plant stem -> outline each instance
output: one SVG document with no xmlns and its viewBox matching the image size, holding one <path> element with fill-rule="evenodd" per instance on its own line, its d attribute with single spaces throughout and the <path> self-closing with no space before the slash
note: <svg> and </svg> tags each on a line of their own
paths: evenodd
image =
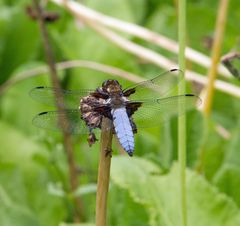
<svg viewBox="0 0 240 226">
<path fill-rule="evenodd" d="M 215 88 L 214 90 L 214 85 L 216 78 L 217 74 L 218 64 L 220 57 L 221 49 L 224 33 L 227 14 L 228 4 L 229 6 L 229 0 L 221 0 L 220 3 L 219 7 L 217 21 L 216 23 L 215 36 L 212 51 L 211 64 L 208 75 L 208 84 L 206 90 L 207 88 L 207 94 L 205 99 L 203 111 L 206 117 L 209 117 L 211 111 L 213 99 Z"/>
<path fill-rule="evenodd" d="M 229 5 L 229 0 L 221 0 L 220 3 L 218 11 L 217 22 L 216 20 L 215 36 L 212 51 L 211 63 L 211 67 L 209 68 L 208 77 L 208 82 L 206 88 L 206 97 L 204 101 L 203 112 L 205 116 L 205 122 L 204 120 L 205 125 L 204 127 L 206 131 L 205 134 L 205 141 L 199 153 L 199 161 L 196 167 L 196 171 L 200 173 L 203 171 L 204 164 L 205 154 L 206 143 L 208 138 L 209 128 L 208 121 L 209 123 L 209 117 L 211 113 L 213 100 L 215 89 L 214 85 L 215 85 L 217 74 L 218 63 L 220 59 L 221 49 L 224 33 L 226 21 L 228 5 Z"/>
<path fill-rule="evenodd" d="M 43 10 L 38 0 L 33 0 L 33 4 L 34 4 L 38 20 L 40 32 L 42 37 L 45 53 L 49 69 L 50 77 L 54 88 L 61 89 L 60 84 L 58 79 L 56 67 L 52 49 L 50 43 L 48 34 L 43 16 Z M 64 115 L 59 119 L 59 123 L 61 127 L 63 134 L 64 147 L 66 152 L 68 163 L 70 179 L 71 194 L 78 188 L 78 178 L 75 161 L 74 162 L 74 157 L 72 145 L 71 136 L 68 130 L 68 119 Z M 82 213 L 82 205 L 81 201 L 79 197 L 75 197 L 73 201 L 75 205 L 74 220 L 79 223 Z M 63 97 L 61 93 L 55 92 L 56 103 L 57 109 L 61 111 L 64 110 L 63 102 L 64 103 Z"/>
<path fill-rule="evenodd" d="M 112 124 L 111 120 L 107 118 L 103 118 L 102 123 L 101 144 L 100 155 L 98 171 L 98 182 L 97 186 L 96 207 L 96 226 L 106 226 L 107 224 L 107 200 L 109 184 L 110 169 L 111 161 L 111 157 L 112 135 L 112 130 L 107 130 L 104 128 L 111 128 L 111 124 Z"/>
<path fill-rule="evenodd" d="M 64 7 L 76 16 L 80 18 L 81 22 L 86 21 L 92 21 L 96 23 L 101 27 L 102 26 L 107 27 L 115 31 L 118 30 L 118 31 L 126 33 L 144 40 L 150 43 L 155 44 L 160 47 L 174 53 L 178 54 L 178 48 L 179 50 L 178 43 L 174 40 L 170 39 L 158 33 L 152 31 L 144 27 L 111 17 L 105 14 L 99 12 L 87 7 L 79 2 L 71 0 L 50 0 L 53 2 Z M 186 58 L 195 63 L 208 68 L 210 64 L 210 58 L 207 56 L 189 47 L 186 47 Z M 218 69 L 221 74 L 229 78 L 231 76 L 224 66 L 220 64 Z M 161 68 L 169 69 L 168 65 L 166 66 L 162 64 Z M 178 0 L 174 0 L 174 4 L 177 6 Z"/>
<path fill-rule="evenodd" d="M 66 61 L 60 62 L 55 64 L 57 70 L 64 70 L 70 68 L 81 67 L 99 71 L 106 73 L 113 76 L 117 76 L 133 82 L 140 82 L 144 79 L 137 75 L 121 69 L 107 65 L 91 61 L 77 60 L 73 60 L 71 61 Z M 17 83 L 29 78 L 37 76 L 44 74 L 48 72 L 48 68 L 45 66 L 39 66 L 32 69 L 28 69 L 24 71 L 12 74 L 8 80 L 4 83 L 0 85 L 0 95 L 3 95 L 9 88 Z M 219 80 L 215 80 L 215 88 L 220 91 L 238 98 L 240 98 L 240 89 L 238 86 Z M 206 76 L 201 75 L 191 71 L 185 71 L 186 79 L 204 85 L 208 83 Z"/>
<path fill-rule="evenodd" d="M 183 226 L 187 226 L 187 208 L 186 201 L 187 203 L 186 190 L 186 117 L 187 116 L 183 115 L 179 117 L 178 122 L 178 154 L 180 171 L 180 207 L 181 225 Z M 178 11 L 178 28 L 179 50 L 179 64 L 180 68 L 183 72 L 183 74 L 185 73 L 186 65 L 185 59 L 186 37 L 186 0 L 179 0 Z M 184 93 L 185 93 L 185 80 L 183 79 L 179 86 L 179 90 L 178 91 L 180 95 Z M 181 106 L 178 107 L 181 108 Z"/>
</svg>

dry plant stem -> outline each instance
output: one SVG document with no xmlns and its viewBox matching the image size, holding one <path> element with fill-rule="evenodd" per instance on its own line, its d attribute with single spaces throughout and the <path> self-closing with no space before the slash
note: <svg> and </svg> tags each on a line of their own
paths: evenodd
<svg viewBox="0 0 240 226">
<path fill-rule="evenodd" d="M 158 66 L 167 70 L 169 70 L 169 68 L 176 68 L 178 67 L 175 62 L 170 61 L 170 60 L 163 56 L 151 50 L 136 44 L 130 41 L 125 39 L 113 32 L 103 27 L 97 25 L 91 22 L 85 22 L 91 27 L 101 34 L 102 35 L 107 38 L 120 47 L 131 53 L 148 61 L 153 63 Z M 233 95 L 237 97 L 240 97 L 240 92 L 238 87 L 222 81 L 221 80 L 217 80 L 215 86 L 221 90 L 225 92 Z M 186 79 L 189 80 L 199 83 L 203 84 L 207 84 L 207 78 L 195 72 L 186 70 Z M 82 20 L 81 18 L 78 19 Z"/>
<path fill-rule="evenodd" d="M 68 61 L 60 62 L 55 65 L 57 70 L 62 70 L 70 68 L 79 67 L 87 68 L 117 76 L 133 82 L 140 82 L 144 80 L 143 78 L 138 75 L 123 70 L 118 68 L 103 64 L 98 63 L 96 62 L 80 60 L 74 60 L 72 61 Z M 0 87 L 0 95 L 7 91 L 10 87 L 17 83 L 29 78 L 37 76 L 40 74 L 46 73 L 50 70 L 45 66 L 40 66 L 33 69 L 25 70 L 27 71 L 17 73 L 10 76 L 11 78 L 4 83 Z M 216 89 L 233 96 L 240 98 L 240 88 L 234 85 L 224 81 L 216 80 L 214 85 Z M 199 83 L 199 84 L 206 85 L 208 81 L 206 77 L 192 71 L 186 71 L 186 79 L 192 81 Z"/>
<path fill-rule="evenodd" d="M 179 67 L 176 64 L 165 57 L 151 50 L 141 46 L 123 38 L 110 30 L 96 24 L 90 21 L 85 21 L 88 25 L 102 35 L 107 38 L 120 47 L 131 53 L 152 63 L 166 69 L 167 70 L 169 70 L 169 68 L 175 68 Z M 239 88 L 233 85 L 224 82 L 219 80 L 220 81 L 217 81 L 215 85 L 221 89 L 223 88 L 227 93 L 234 93 L 236 97 L 240 97 L 240 95 Z M 186 79 L 200 83 L 205 84 L 207 83 L 207 79 L 203 76 L 202 76 L 195 72 L 189 71 L 186 70 Z M 224 89 L 223 86 L 227 86 L 229 88 Z M 81 21 L 85 18 L 79 18 Z"/>
<path fill-rule="evenodd" d="M 136 44 L 130 41 L 125 39 L 113 32 L 105 28 L 95 24 L 94 23 L 89 21 L 85 21 L 89 26 L 98 32 L 102 35 L 107 38 L 120 47 L 133 54 L 150 62 L 154 63 L 154 64 L 166 69 L 167 70 L 169 70 L 169 68 L 178 68 L 177 64 L 171 61 L 165 57 L 151 50 Z M 204 84 L 205 83 L 206 85 L 207 81 L 206 78 L 205 78 L 197 73 L 189 71 L 186 71 L 186 79 L 189 80 Z M 236 95 L 240 97 L 240 93 L 235 91 L 240 89 L 236 87 L 235 88 L 231 84 L 227 84 L 234 88 L 234 92 L 233 89 L 225 89 L 226 92 L 236 93 Z M 217 84 L 216 82 L 216 86 L 223 87 L 223 82 L 219 80 Z M 78 19 L 82 20 L 82 17 Z"/>
<path fill-rule="evenodd" d="M 93 29 L 123 49 L 133 54 L 157 65 L 168 70 L 171 68 L 177 68 L 176 64 L 165 57 L 151 50 L 136 44 L 122 37 L 110 30 L 104 27 L 97 23 L 93 20 L 90 20 L 77 12 L 72 6 L 76 6 L 78 9 L 78 4 L 71 1 L 53 0 L 58 3 L 64 3 L 65 7 L 71 11 L 80 21 L 80 22 L 84 22 Z M 219 87 L 220 90 L 224 90 L 224 92 L 231 94 L 235 96 L 240 97 L 240 92 L 238 87 L 219 80 L 216 84 L 216 87 Z M 207 84 L 207 79 L 203 76 L 202 76 L 197 73 L 190 71 L 186 71 L 186 79 L 197 82 L 203 84 Z M 228 88 L 223 88 L 226 87 Z"/>
<path fill-rule="evenodd" d="M 206 95 L 203 107 L 203 112 L 205 116 L 205 126 L 206 130 L 205 137 L 205 141 L 207 140 L 209 127 L 208 126 L 208 120 L 211 112 L 214 93 L 215 92 L 214 85 L 216 81 L 217 73 L 217 65 L 220 59 L 221 47 L 223 39 L 224 33 L 227 14 L 228 4 L 229 4 L 229 0 L 221 0 L 220 3 L 219 7 L 217 20 L 216 24 L 215 35 L 212 52 L 212 62 L 208 75 L 208 83 L 206 89 Z M 196 167 L 196 171 L 200 172 L 199 173 L 203 171 L 204 160 L 205 156 L 206 142 L 201 149 L 199 155 L 199 162 L 197 166 Z"/>
<path fill-rule="evenodd" d="M 208 117 L 210 115 L 211 111 L 214 93 L 215 89 L 214 88 L 214 84 L 216 79 L 217 73 L 217 67 L 220 59 L 221 49 L 224 33 L 228 7 L 229 1 L 230 0 L 221 0 L 218 12 L 218 16 L 216 26 L 215 35 L 212 52 L 212 56 L 210 69 L 208 74 L 208 78 L 207 93 L 206 98 L 204 102 L 204 106 L 203 110 L 204 114 Z"/>
<path fill-rule="evenodd" d="M 89 8 L 83 5 L 78 2 L 76 2 L 69 0 L 51 0 L 54 2 L 65 7 L 74 14 L 81 17 L 85 20 L 91 21 L 100 26 L 102 25 L 125 32 L 143 39 L 145 40 L 177 54 L 178 54 L 178 44 L 174 41 L 159 34 L 140 26 L 117 19 L 100 13 Z M 207 68 L 210 66 L 211 62 L 209 57 L 191 48 L 187 47 L 186 50 L 186 58 L 189 60 L 194 62 Z M 222 65 L 218 65 L 218 72 L 227 77 L 231 76 L 229 72 Z"/>
<path fill-rule="evenodd" d="M 96 226 L 106 226 L 107 224 L 107 200 L 109 184 L 110 169 L 111 161 L 111 157 L 112 135 L 112 130 L 107 130 L 103 128 L 111 128 L 111 120 L 107 118 L 103 118 L 101 128 L 102 126 L 101 141 L 101 145 L 99 162 L 98 173 L 97 191 L 96 204 Z"/>
<path fill-rule="evenodd" d="M 129 72 L 116 67 L 111 66 L 91 61 L 79 60 L 74 60 L 70 61 L 67 61 L 56 63 L 55 66 L 57 70 L 63 70 L 71 68 L 79 67 L 86 68 L 102 72 L 122 78 L 137 83 L 143 81 L 144 79 L 138 75 Z M 0 86 L 0 95 L 7 91 L 10 87 L 19 82 L 26 79 L 37 76 L 40 74 L 48 73 L 49 69 L 47 66 L 39 66 L 33 69 L 29 69 L 23 72 L 20 72 L 12 75 L 10 79 L 9 79 L 4 83 Z"/>
<path fill-rule="evenodd" d="M 60 84 L 57 75 L 54 58 L 50 44 L 49 39 L 44 20 L 43 19 L 43 11 L 38 0 L 33 0 L 33 3 L 36 9 L 36 11 L 38 18 L 39 26 L 42 38 L 48 65 L 49 66 L 50 76 L 52 83 L 55 88 L 60 88 Z M 63 132 L 64 146 L 66 152 L 68 163 L 69 168 L 70 180 L 71 192 L 73 192 L 77 189 L 78 185 L 78 177 L 76 167 L 74 160 L 72 145 L 71 137 L 69 133 L 68 134 L 68 129 L 67 118 L 63 116 L 62 118 L 59 118 L 59 122 Z M 78 196 L 74 198 L 75 207 L 74 220 L 78 222 L 80 219 L 82 212 L 82 205 L 80 200 Z M 60 93 L 56 93 L 56 100 L 57 109 L 60 110 L 64 110 L 63 102 L 63 98 Z"/>
</svg>

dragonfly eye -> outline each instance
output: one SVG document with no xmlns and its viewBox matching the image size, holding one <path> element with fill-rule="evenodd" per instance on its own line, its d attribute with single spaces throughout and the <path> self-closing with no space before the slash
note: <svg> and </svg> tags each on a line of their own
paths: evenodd
<svg viewBox="0 0 240 226">
<path fill-rule="evenodd" d="M 120 92 L 122 90 L 121 87 L 121 86 L 117 80 L 108 80 L 104 82 L 103 81 L 102 88 L 103 90 L 109 93 L 113 92 L 111 93 Z"/>
</svg>

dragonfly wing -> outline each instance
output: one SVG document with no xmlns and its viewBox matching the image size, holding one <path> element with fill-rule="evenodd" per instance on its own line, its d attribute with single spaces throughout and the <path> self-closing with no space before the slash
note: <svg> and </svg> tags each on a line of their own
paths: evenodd
<svg viewBox="0 0 240 226">
<path fill-rule="evenodd" d="M 133 115 L 133 120 L 136 124 L 137 128 L 151 127 L 155 127 L 160 125 L 165 121 L 170 119 L 171 117 L 181 115 L 188 111 L 192 110 L 192 109 L 196 108 L 196 106 L 201 104 L 201 100 L 199 97 L 192 94 L 184 94 L 186 95 L 173 96 L 165 98 L 161 98 L 153 100 L 148 100 L 141 102 L 140 101 L 141 105 L 136 111 Z M 132 102 L 133 104 L 137 102 Z"/>
<path fill-rule="evenodd" d="M 64 103 L 64 107 L 67 108 L 72 109 L 78 107 L 80 104 L 80 99 L 84 96 L 90 95 L 88 94 L 91 92 L 93 92 L 93 90 L 69 90 L 57 89 L 49 87 L 40 86 L 33 88 L 30 92 L 30 96 L 38 102 L 46 104 L 50 106 L 56 106 L 56 98 L 57 94 L 59 94 L 63 96 Z"/>
<path fill-rule="evenodd" d="M 182 80 L 183 76 L 183 74 L 181 70 L 176 69 L 172 69 L 172 70 L 165 72 L 150 80 L 144 81 L 134 85 L 124 90 L 124 94 L 128 96 L 127 94 L 130 93 L 129 100 L 144 100 L 152 98 L 159 98 L 160 96 L 164 96 L 168 95 L 173 92 L 174 88 L 176 88 L 176 85 Z"/>
<path fill-rule="evenodd" d="M 89 129 L 85 122 L 81 118 L 81 116 L 79 110 L 75 109 L 73 110 L 56 111 L 52 111 L 44 112 L 40 113 L 33 118 L 33 124 L 38 127 L 50 130 L 54 130 L 56 131 L 61 129 L 61 127 L 59 123 L 59 118 L 66 117 L 67 117 L 68 122 L 65 124 L 70 126 L 68 128 L 70 133 L 75 134 L 87 134 L 89 133 Z"/>
<path fill-rule="evenodd" d="M 71 109 L 73 110 L 56 111 L 52 111 L 44 112 L 40 113 L 33 118 L 33 124 L 38 127 L 54 131 L 62 130 L 59 122 L 59 118 L 67 117 L 66 127 L 68 127 L 68 132 L 72 134 L 89 134 L 90 130 L 91 129 L 87 126 L 85 121 L 81 119 L 80 111 L 77 109 Z M 106 131 L 113 129 L 113 125 L 112 124 L 109 128 L 105 128 Z M 93 132 L 97 132 L 96 130 Z"/>
</svg>

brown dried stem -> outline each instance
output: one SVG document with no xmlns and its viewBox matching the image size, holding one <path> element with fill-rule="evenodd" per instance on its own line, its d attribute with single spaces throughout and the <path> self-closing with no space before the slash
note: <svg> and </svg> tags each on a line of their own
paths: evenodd
<svg viewBox="0 0 240 226">
<path fill-rule="evenodd" d="M 218 16 L 217 18 L 215 32 L 215 37 L 212 50 L 211 66 L 208 73 L 208 81 L 206 89 L 206 96 L 203 107 L 203 112 L 206 118 L 205 122 L 206 128 L 207 130 L 208 128 L 208 120 L 211 113 L 214 94 L 215 93 L 215 89 L 214 84 L 216 83 L 217 79 L 217 66 L 220 59 L 221 48 L 223 39 L 226 21 L 227 15 L 227 11 L 229 3 L 229 0 L 221 0 L 219 4 Z M 205 142 L 199 153 L 199 162 L 196 168 L 197 172 L 202 172 L 204 163 L 205 155 L 206 142 L 208 137 L 208 129 L 205 135 Z"/>
<path fill-rule="evenodd" d="M 101 144 L 100 155 L 98 173 L 97 195 L 96 200 L 96 226 L 106 226 L 107 224 L 107 202 L 109 183 L 110 170 L 111 160 L 111 156 L 112 134 L 112 130 L 108 130 L 103 128 L 111 128 L 111 120 L 107 118 L 103 118 L 102 123 Z"/>
<path fill-rule="evenodd" d="M 40 5 L 38 0 L 33 0 L 33 3 L 36 9 L 37 18 L 38 18 L 39 27 L 43 42 L 46 57 L 49 68 L 50 76 L 53 86 L 54 87 L 59 89 L 60 88 L 60 84 L 58 79 L 57 74 L 55 63 L 47 31 L 43 17 L 44 13 L 42 8 Z M 62 129 L 63 134 L 64 146 L 66 152 L 68 163 L 69 168 L 70 184 L 71 188 L 70 188 L 72 193 L 77 189 L 78 185 L 78 178 L 73 152 L 71 137 L 70 133 L 68 131 L 68 126 L 67 119 L 64 115 L 63 117 L 59 118 L 59 123 Z M 82 205 L 80 200 L 79 197 L 75 197 L 74 200 L 75 207 L 74 220 L 78 222 L 80 220 L 82 212 Z M 58 110 L 64 110 L 63 102 L 63 98 L 60 93 L 56 93 L 56 105 Z"/>
<path fill-rule="evenodd" d="M 82 18 L 86 21 L 91 21 L 100 26 L 104 26 L 130 34 L 147 41 L 151 43 L 155 44 L 162 48 L 174 53 L 178 54 L 178 44 L 177 42 L 166 37 L 141 26 L 134 24 L 103 14 L 85 6 L 79 2 L 74 1 L 70 0 L 51 0 L 59 5 L 63 6 L 73 13 L 73 14 Z M 186 51 L 186 57 L 187 59 L 200 65 L 207 68 L 210 66 L 211 62 L 209 57 L 187 46 Z M 226 77 L 230 77 L 230 73 L 223 66 L 219 64 L 218 69 L 219 73 Z"/>
<path fill-rule="evenodd" d="M 206 100 L 204 103 L 204 107 L 203 111 L 206 116 L 208 117 L 211 111 L 214 93 L 215 89 L 214 90 L 214 85 L 217 75 L 217 69 L 220 58 L 222 44 L 224 33 L 228 7 L 229 1 L 230 0 L 221 0 L 220 3 L 218 14 L 218 16 L 216 24 L 215 37 L 213 45 L 212 53 L 211 64 L 208 75 L 208 82 L 207 89 Z"/>
<path fill-rule="evenodd" d="M 129 52 L 156 65 L 166 69 L 167 70 L 170 68 L 178 68 L 178 65 L 165 57 L 149 49 L 134 43 L 124 38 L 112 31 L 106 28 L 91 21 L 84 21 L 88 26 L 95 30 L 102 35 L 107 38 L 115 44 Z M 240 97 L 239 88 L 231 84 L 224 82 L 218 79 L 214 85 L 218 88 L 222 90 L 224 89 L 225 90 L 226 93 L 232 94 L 235 96 Z M 207 84 L 207 78 L 197 73 L 192 71 L 186 70 L 186 79 L 189 80 L 199 83 L 203 84 Z M 85 19 L 78 16 L 81 22 Z M 223 87 L 229 87 L 225 89 Z"/>
<path fill-rule="evenodd" d="M 87 68 L 99 71 L 120 77 L 133 82 L 140 82 L 144 80 L 140 76 L 118 68 L 111 66 L 91 61 L 79 60 L 68 61 L 60 62 L 55 64 L 57 70 L 62 70 L 70 68 L 79 67 Z M 40 66 L 33 69 L 29 69 L 25 71 L 14 74 L 4 83 L 0 87 L 0 95 L 7 91 L 11 86 L 23 80 L 48 72 L 47 66 Z M 236 97 L 240 99 L 240 88 L 235 85 L 229 83 L 221 80 L 216 80 L 215 84 L 215 88 L 223 92 Z M 197 73 L 192 71 L 188 71 L 186 76 L 188 80 L 196 82 L 203 85 L 206 85 L 208 81 L 207 78 Z"/>
<path fill-rule="evenodd" d="M 61 70 L 78 67 L 86 68 L 98 71 L 103 72 L 110 75 L 119 77 L 127 80 L 133 82 L 137 83 L 143 81 L 144 79 L 138 75 L 121 69 L 116 67 L 111 66 L 104 64 L 98 63 L 93 61 L 79 60 L 72 60 L 68 61 L 65 61 L 54 64 L 57 70 Z M 8 80 L 0 86 L 0 95 L 7 91 L 10 87 L 23 80 L 40 75 L 41 74 L 47 73 L 49 70 L 47 66 L 39 66 L 32 69 L 25 70 L 25 71 L 12 74 Z"/>
</svg>

